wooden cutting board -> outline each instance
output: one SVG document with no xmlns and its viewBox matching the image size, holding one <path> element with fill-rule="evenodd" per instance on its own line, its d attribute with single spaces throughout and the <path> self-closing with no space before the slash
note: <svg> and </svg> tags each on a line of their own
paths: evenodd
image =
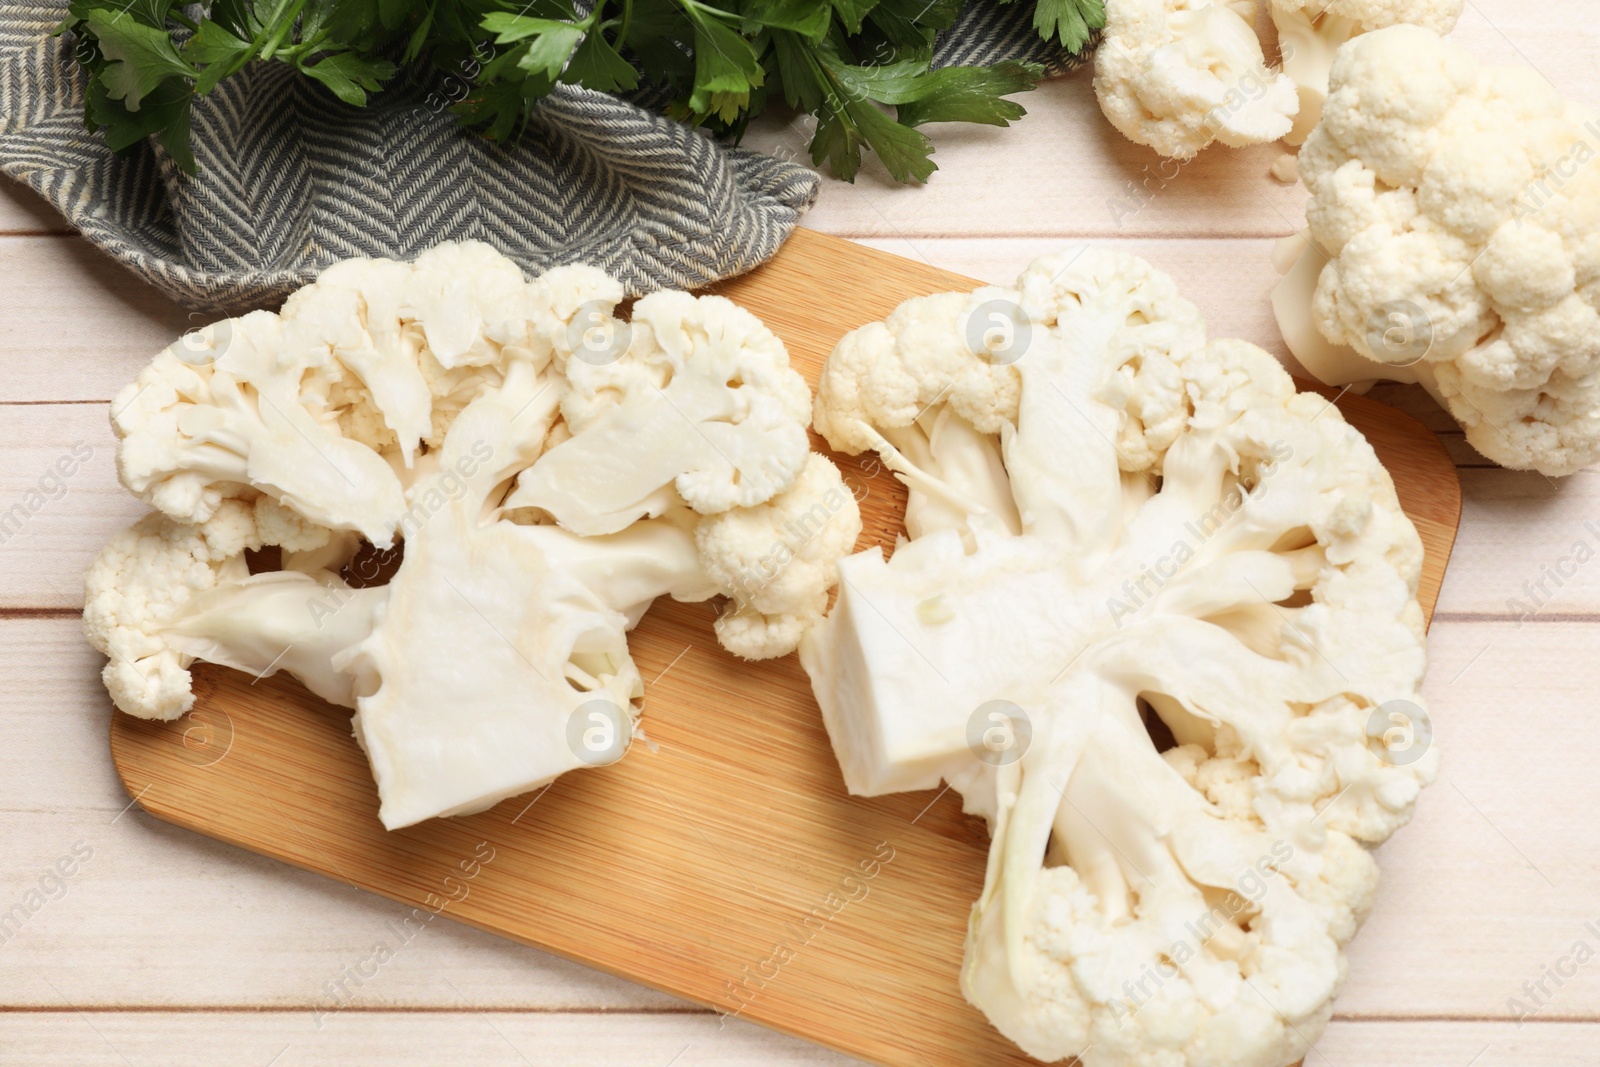
<svg viewBox="0 0 1600 1067">
<path fill-rule="evenodd" d="M 376 791 L 344 710 L 324 704 L 284 675 L 263 680 L 209 665 L 195 666 L 196 710 L 169 725 L 113 715 L 111 749 L 127 793 L 159 818 L 760 1023 L 893 1067 L 960 1067 L 1032 1063 L 999 1035 L 960 995 L 958 975 L 969 908 L 980 892 L 988 841 L 982 822 L 964 817 L 955 794 L 920 793 L 865 800 L 847 797 L 804 673 L 795 658 L 749 666 L 718 650 L 712 633 L 713 607 L 661 600 L 629 641 L 647 686 L 644 742 L 611 768 L 567 774 L 542 794 L 511 799 L 489 812 L 385 833 L 378 824 Z M 840 336 L 914 296 L 976 286 L 970 279 L 800 229 L 771 264 L 717 289 L 766 320 L 814 386 L 822 362 Z M 1454 464 L 1424 426 L 1386 407 L 1350 394 L 1338 403 L 1387 464 L 1428 549 L 1421 601 L 1431 617 L 1457 530 L 1462 502 Z M 862 546 L 893 542 L 904 498 L 900 485 L 883 475 L 868 480 Z M 860 464 L 844 459 L 848 479 L 862 479 Z"/>
</svg>

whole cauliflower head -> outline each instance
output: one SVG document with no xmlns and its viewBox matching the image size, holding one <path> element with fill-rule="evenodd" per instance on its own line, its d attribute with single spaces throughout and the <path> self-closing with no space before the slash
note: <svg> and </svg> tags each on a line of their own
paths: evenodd
<svg viewBox="0 0 1600 1067">
<path fill-rule="evenodd" d="M 1095 59 L 1095 90 L 1105 116 L 1125 136 L 1170 158 L 1189 160 L 1216 141 L 1234 147 L 1273 142 L 1290 132 L 1299 103 L 1295 85 L 1286 75 L 1269 70 L 1255 28 L 1256 0 L 1108 0 L 1105 33 Z"/>
<path fill-rule="evenodd" d="M 993 832 L 985 888 L 972 913 L 963 976 L 965 995 L 1027 1053 L 1049 1062 L 1077 1056 L 1089 1067 L 1141 1064 L 1277 1067 L 1296 1061 L 1321 1032 L 1346 971 L 1342 950 L 1371 906 L 1378 871 L 1369 850 L 1403 825 L 1438 767 L 1420 691 L 1426 664 L 1423 615 L 1416 599 L 1423 547 L 1373 449 L 1325 398 L 1302 393 L 1270 355 L 1243 341 L 1207 341 L 1199 313 L 1145 261 L 1093 249 L 1036 261 L 1010 290 L 909 302 L 890 321 L 843 340 L 824 374 L 816 419 L 837 449 L 876 448 L 908 484 L 908 535 L 888 559 L 877 549 L 843 559 L 838 602 L 800 647 L 849 789 L 860 796 L 952 785 Z M 905 445 L 905 403 L 868 407 L 869 383 L 943 339 L 952 380 L 978 375 L 996 356 L 970 320 L 1007 300 L 1019 345 L 1007 354 L 1005 413 L 981 427 L 946 401 Z M 968 374 L 957 372 L 959 346 L 967 345 Z"/>
<path fill-rule="evenodd" d="M 1481 67 L 1470 55 L 1423 28 L 1400 25 L 1357 38 L 1338 56 L 1325 117 L 1302 151 L 1301 175 L 1314 198 L 1308 212 L 1311 243 L 1275 300 L 1286 337 L 1307 368 L 1329 382 L 1387 379 L 1422 382 L 1451 411 L 1477 450 L 1503 466 L 1566 476 L 1600 460 L 1600 166 L 1600 114 L 1562 98 L 1531 69 Z"/>
</svg>

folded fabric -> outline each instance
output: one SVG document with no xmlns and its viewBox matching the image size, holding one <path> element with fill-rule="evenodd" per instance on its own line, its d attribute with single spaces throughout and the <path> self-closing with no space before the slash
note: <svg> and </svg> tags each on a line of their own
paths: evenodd
<svg viewBox="0 0 1600 1067">
<path fill-rule="evenodd" d="M 592 263 L 620 278 L 635 295 L 663 287 L 694 288 L 750 269 L 773 255 L 819 191 L 819 175 L 806 167 L 726 145 L 620 98 L 564 85 L 535 106 L 524 134 L 512 144 L 494 143 L 460 127 L 444 107 L 437 82 L 398 79 L 361 109 L 343 104 L 320 85 L 280 64 L 254 63 L 195 103 L 192 144 L 200 173 L 185 177 L 152 142 L 115 155 L 82 122 L 83 79 L 66 38 L 49 36 L 66 12 L 60 0 L 0 0 L 0 169 L 40 193 L 92 242 L 187 307 L 216 312 L 271 305 L 337 260 L 358 255 L 409 259 L 440 240 L 486 240 L 532 273 L 570 261 Z M 1074 61 L 1038 39 L 1029 22 L 1029 4 L 975 3 L 940 43 L 940 64 L 1026 59 L 1063 71 Z"/>
</svg>

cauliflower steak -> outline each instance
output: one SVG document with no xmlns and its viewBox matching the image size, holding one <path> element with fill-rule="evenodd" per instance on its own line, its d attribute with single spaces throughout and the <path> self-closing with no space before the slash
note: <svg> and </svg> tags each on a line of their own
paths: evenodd
<svg viewBox="0 0 1600 1067">
<path fill-rule="evenodd" d="M 816 426 L 840 452 L 876 450 L 907 485 L 906 534 L 888 559 L 877 548 L 842 560 L 838 604 L 800 647 L 850 792 L 866 796 L 951 784 L 993 833 L 985 887 L 971 915 L 963 992 L 1025 1051 L 1048 1062 L 1079 1055 L 1087 1066 L 1279 1067 L 1297 1060 L 1321 1031 L 1346 970 L 1341 950 L 1371 906 L 1378 871 L 1369 850 L 1408 820 L 1419 792 L 1437 773 L 1419 692 L 1426 664 L 1423 614 L 1416 600 L 1423 547 L 1373 449 L 1325 398 L 1300 392 L 1272 357 L 1244 341 L 1207 341 L 1201 317 L 1164 274 L 1129 256 L 1091 250 L 1036 261 L 1013 287 L 917 299 L 844 339 L 828 361 L 816 401 Z M 1416 730 L 1409 743 L 1392 733 L 1400 720 Z"/>
<path fill-rule="evenodd" d="M 786 655 L 824 612 L 840 556 L 860 533 L 859 513 L 836 468 L 808 448 L 809 392 L 779 340 L 750 314 L 723 299 L 662 291 L 637 301 L 630 323 L 615 317 L 622 286 L 592 267 L 559 267 L 531 281 L 486 244 L 441 244 L 412 263 L 357 259 L 334 266 L 272 313 L 258 312 L 216 324 L 162 352 L 112 404 L 122 482 L 158 510 L 112 540 L 86 574 L 85 631 L 109 660 L 103 677 L 119 709 L 145 718 L 174 719 L 194 706 L 188 667 L 199 658 L 265 676 L 284 669 L 326 700 L 355 709 L 354 730 L 375 772 L 386 827 L 482 809 L 577 768 L 615 761 L 634 735 L 645 689 L 626 640 L 656 597 L 729 600 L 717 633 L 726 648 L 749 659 Z M 776 529 L 794 515 L 821 513 L 829 521 L 778 565 L 752 576 L 750 560 L 769 561 Z M 366 586 L 349 570 L 363 544 L 404 552 L 391 582 Z M 276 569 L 246 553 L 277 546 Z"/>
</svg>

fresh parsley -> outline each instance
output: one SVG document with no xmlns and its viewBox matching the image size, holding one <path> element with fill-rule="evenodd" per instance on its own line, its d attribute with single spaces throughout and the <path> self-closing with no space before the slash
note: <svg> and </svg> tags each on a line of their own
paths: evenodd
<svg viewBox="0 0 1600 1067">
<path fill-rule="evenodd" d="M 439 102 L 491 138 L 514 138 L 533 103 L 563 82 L 606 92 L 659 91 L 673 117 L 734 138 L 775 98 L 816 117 L 812 161 L 852 181 L 866 152 L 874 152 L 897 181 L 923 183 L 934 170 L 932 143 L 918 127 L 940 121 L 1005 126 L 1025 113 L 1010 96 L 1033 88 L 1043 71 L 1036 65 L 1008 61 L 984 67 L 931 68 L 935 36 L 958 18 L 965 0 L 547 0 L 217 0 L 207 5 L 181 5 L 175 0 L 73 0 L 60 30 L 78 37 L 77 58 L 89 77 L 85 122 L 118 150 L 155 135 L 181 169 L 195 173 L 189 133 L 192 102 L 252 62 L 280 62 L 317 81 L 350 105 L 361 106 L 403 66 L 416 64 L 452 74 L 459 91 Z M 1041 35 L 1076 53 L 1104 23 L 1103 0 L 1036 0 L 1034 21 Z"/>
</svg>

